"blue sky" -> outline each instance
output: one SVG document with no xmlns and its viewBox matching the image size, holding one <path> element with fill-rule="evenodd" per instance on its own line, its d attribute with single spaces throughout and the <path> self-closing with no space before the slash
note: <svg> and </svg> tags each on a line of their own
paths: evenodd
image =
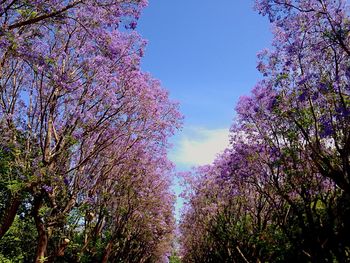
<svg viewBox="0 0 350 263">
<path fill-rule="evenodd" d="M 256 53 L 260 50 L 269 46 L 271 39 L 270 26 L 267 19 L 257 14 L 253 9 L 253 0 L 221 0 L 217 1 L 203 0 L 149 0 L 149 5 L 144 11 L 138 24 L 138 31 L 148 42 L 142 66 L 143 70 L 150 72 L 153 76 L 161 81 L 163 86 L 170 91 L 171 98 L 180 102 L 181 110 L 185 117 L 184 128 L 172 140 L 174 147 L 170 154 L 170 158 L 175 162 L 178 172 L 188 169 L 192 166 L 210 163 L 218 152 L 224 149 L 228 142 L 228 130 L 234 118 L 234 108 L 240 96 L 247 94 L 261 76 L 256 69 Z M 176 192 L 181 190 L 176 186 Z"/>
</svg>

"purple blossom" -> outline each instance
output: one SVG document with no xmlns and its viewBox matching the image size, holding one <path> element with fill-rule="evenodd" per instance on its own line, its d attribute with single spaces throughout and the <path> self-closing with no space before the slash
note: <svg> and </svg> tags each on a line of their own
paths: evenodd
<svg viewBox="0 0 350 263">
<path fill-rule="evenodd" d="M 338 115 L 339 116 L 344 117 L 346 117 L 350 116 L 350 109 L 348 108 L 346 108 L 342 106 L 339 106 L 335 108 L 335 110 Z"/>
<path fill-rule="evenodd" d="M 137 22 L 136 21 L 132 21 L 129 25 L 129 27 L 133 30 L 135 30 L 137 26 Z"/>
<path fill-rule="evenodd" d="M 312 96 L 312 100 L 315 101 L 319 98 L 319 94 L 316 90 L 316 92 L 314 92 Z"/>
<path fill-rule="evenodd" d="M 320 134 L 321 138 L 325 138 L 330 136 L 334 133 L 333 124 L 332 126 L 332 122 L 327 116 L 323 116 L 320 118 L 321 128 Z"/>
<path fill-rule="evenodd" d="M 328 92 L 328 85 L 325 83 L 321 82 L 319 85 L 319 88 L 322 93 L 324 93 Z"/>
<path fill-rule="evenodd" d="M 307 77 L 303 77 L 296 83 L 300 86 L 301 86 L 307 83 L 308 79 Z"/>
<path fill-rule="evenodd" d="M 350 81 L 350 67 L 347 67 L 345 71 L 345 75 L 348 81 Z"/>
<path fill-rule="evenodd" d="M 298 96 L 298 100 L 302 102 L 303 102 L 307 99 L 308 95 L 306 91 L 302 91 L 300 95 Z"/>
<path fill-rule="evenodd" d="M 48 193 L 52 193 L 53 189 L 53 187 L 47 185 L 43 185 L 42 188 Z"/>
<path fill-rule="evenodd" d="M 4 145 L 4 146 L 1 147 L 3 151 L 3 152 L 7 154 L 11 152 L 11 149 L 8 147 Z"/>
<path fill-rule="evenodd" d="M 69 179 L 66 177 L 65 176 L 63 181 L 66 186 L 70 185 L 69 184 Z"/>
</svg>

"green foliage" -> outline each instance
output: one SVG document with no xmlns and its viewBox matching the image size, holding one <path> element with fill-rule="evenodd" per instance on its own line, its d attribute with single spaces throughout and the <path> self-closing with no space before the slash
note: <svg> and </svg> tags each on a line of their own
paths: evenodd
<svg viewBox="0 0 350 263">
<path fill-rule="evenodd" d="M 37 16 L 38 14 L 37 12 L 31 9 L 18 9 L 17 11 L 23 18 L 27 19 L 31 19 Z"/>
<path fill-rule="evenodd" d="M 169 258 L 169 263 L 181 263 L 181 259 L 179 256 L 178 257 L 176 252 L 173 252 L 171 256 Z"/>
<path fill-rule="evenodd" d="M 35 250 L 37 239 L 37 233 L 35 225 L 32 219 L 22 213 L 22 214 L 16 217 L 12 225 L 9 230 L 6 234 L 0 241 L 0 262 L 31 262 L 34 257 Z"/>
</svg>

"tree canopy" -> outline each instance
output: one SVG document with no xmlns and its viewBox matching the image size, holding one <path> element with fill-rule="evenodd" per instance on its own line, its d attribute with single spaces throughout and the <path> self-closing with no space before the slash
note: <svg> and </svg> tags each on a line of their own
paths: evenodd
<svg viewBox="0 0 350 263">
<path fill-rule="evenodd" d="M 147 1 L 129 0 L 107 0 L 31 1 L 4 0 L 0 5 L 0 153 L 0 195 L 1 199 L 0 228 L 0 260 L 17 260 L 43 262 L 157 262 L 163 259 L 170 250 L 174 226 L 173 206 L 175 198 L 170 189 L 172 165 L 167 158 L 168 138 L 180 127 L 182 118 L 177 104 L 169 99 L 168 94 L 154 78 L 139 68 L 146 42 L 134 31 L 140 14 Z"/>
<path fill-rule="evenodd" d="M 258 56 L 258 69 L 264 76 L 252 90 L 250 95 L 241 97 L 236 109 L 237 116 L 232 126 L 230 147 L 211 165 L 198 168 L 184 178 L 188 182 L 187 203 L 181 224 L 183 262 L 285 262 L 289 261 L 314 262 L 346 262 L 350 260 L 349 218 L 350 168 L 350 112 L 349 7 L 347 1 L 312 0 L 308 1 L 288 0 L 257 0 L 256 9 L 263 15 L 268 16 L 273 26 L 274 37 L 271 50 L 263 50 Z"/>
</svg>

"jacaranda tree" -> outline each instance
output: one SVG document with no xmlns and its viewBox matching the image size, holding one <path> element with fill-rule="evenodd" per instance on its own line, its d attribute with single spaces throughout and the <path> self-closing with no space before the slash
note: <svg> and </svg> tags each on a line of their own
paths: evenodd
<svg viewBox="0 0 350 263">
<path fill-rule="evenodd" d="M 308 262 L 345 262 L 349 260 L 350 246 L 349 234 L 350 204 L 349 192 L 350 158 L 350 144 L 349 33 L 349 7 L 346 1 L 311 0 L 307 1 L 265 0 L 256 2 L 256 8 L 260 13 L 269 17 L 274 29 L 273 50 L 264 50 L 259 55 L 258 69 L 263 75 L 263 79 L 255 86 L 250 95 L 241 98 L 236 108 L 237 118 L 231 129 L 231 147 L 211 165 L 195 171 L 197 176 L 188 193 L 188 202 L 181 226 L 182 232 L 184 262 L 285 262 L 289 260 Z"/>
<path fill-rule="evenodd" d="M 0 111 L 1 197 L 0 238 L 14 233 L 13 225 L 23 218 L 35 226 L 36 232 L 32 239 L 37 239 L 35 256 L 29 250 L 21 252 L 26 261 L 29 254 L 35 257 L 36 262 L 50 262 L 64 257 L 67 251 L 75 254 L 75 261 L 118 261 L 122 260 L 139 261 L 156 261 L 167 252 L 173 227 L 172 210 L 173 198 L 169 191 L 169 175 L 171 168 L 166 156 L 167 140 L 179 126 L 181 117 L 176 103 L 169 100 L 167 92 L 161 88 L 160 83 L 139 69 L 145 42 L 134 30 L 142 8 L 146 5 L 146 1 L 130 0 L 74 1 L 2 1 L 0 5 L 0 84 Z M 138 210 L 144 227 L 135 217 Z M 5 256 L 10 251 L 0 251 Z M 151 214 L 153 223 L 148 220 Z"/>
</svg>

